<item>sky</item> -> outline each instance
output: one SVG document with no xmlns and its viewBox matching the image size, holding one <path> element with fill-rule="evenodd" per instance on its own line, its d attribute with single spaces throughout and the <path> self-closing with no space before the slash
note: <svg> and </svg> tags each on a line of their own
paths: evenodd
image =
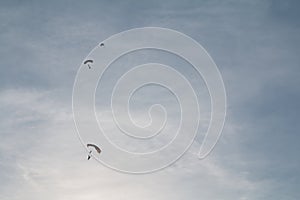
<svg viewBox="0 0 300 200">
<path fill-rule="evenodd" d="M 1 1 L 0 2 L 0 52 L 1 58 L 0 91 L 0 200 L 21 200 L 50 199 L 61 200 L 72 199 L 76 200 L 85 199 L 89 200 L 104 199 L 110 200 L 125 199 L 170 199 L 179 200 L 184 199 L 195 200 L 201 199 L 218 200 L 240 199 L 291 200 L 300 198 L 298 190 L 300 184 L 299 133 L 298 113 L 300 106 L 300 56 L 300 39 L 299 2 L 295 0 L 278 1 L 133 1 L 20 1 Z M 114 34 L 133 28 L 152 26 L 168 28 L 182 32 L 191 37 L 201 44 L 215 61 L 222 75 L 227 95 L 227 114 L 222 136 L 211 154 L 203 160 L 196 159 L 201 138 L 197 138 L 187 153 L 173 165 L 155 173 L 136 175 L 117 172 L 106 167 L 93 160 L 86 161 L 87 154 L 77 136 L 72 113 L 72 90 L 77 71 L 82 62 L 91 50 L 102 41 Z M 96 103 L 100 110 L 109 109 L 102 104 L 101 99 Z M 178 64 L 177 69 L 184 71 L 188 66 Z M 156 53 L 144 52 L 150 58 L 156 57 Z M 143 99 L 143 93 L 136 97 L 137 101 Z M 176 63 L 171 55 L 168 60 L 172 63 Z M 113 75 L 121 72 L 112 68 Z M 129 57 L 126 64 L 135 62 Z M 137 105 L 136 112 L 141 108 Z M 161 95 L 163 101 L 166 95 Z"/>
</svg>

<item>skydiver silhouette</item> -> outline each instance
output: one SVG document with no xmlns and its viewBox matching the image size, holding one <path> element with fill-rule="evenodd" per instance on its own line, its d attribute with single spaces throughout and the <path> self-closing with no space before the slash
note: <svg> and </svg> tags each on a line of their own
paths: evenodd
<svg viewBox="0 0 300 200">
<path fill-rule="evenodd" d="M 87 159 L 88 161 L 91 157 L 92 150 L 90 151 L 89 152 Z"/>
</svg>

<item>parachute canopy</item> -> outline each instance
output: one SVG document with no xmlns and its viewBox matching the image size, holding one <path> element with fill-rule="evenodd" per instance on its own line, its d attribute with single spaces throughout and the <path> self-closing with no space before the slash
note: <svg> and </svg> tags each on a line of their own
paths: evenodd
<svg viewBox="0 0 300 200">
<path fill-rule="evenodd" d="M 93 60 L 88 60 L 84 61 L 84 64 L 91 63 L 93 63 Z"/>
<path fill-rule="evenodd" d="M 95 148 L 98 153 L 100 154 L 101 153 L 101 149 L 97 146 L 94 144 L 87 144 L 87 147 L 91 147 Z"/>
</svg>

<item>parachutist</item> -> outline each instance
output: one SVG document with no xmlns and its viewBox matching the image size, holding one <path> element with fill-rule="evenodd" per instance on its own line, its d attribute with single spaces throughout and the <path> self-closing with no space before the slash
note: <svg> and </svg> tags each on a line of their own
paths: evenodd
<svg viewBox="0 0 300 200">
<path fill-rule="evenodd" d="M 89 63 L 93 63 L 93 60 L 87 60 L 83 62 L 85 63 L 83 64 L 87 64 L 89 69 L 91 69 L 91 65 L 90 67 Z"/>
<path fill-rule="evenodd" d="M 89 153 L 87 159 L 88 161 L 91 157 L 91 155 L 92 151 L 89 151 Z"/>
<path fill-rule="evenodd" d="M 93 144 L 87 144 L 88 149 L 90 147 L 96 148 L 94 149 L 100 154 L 101 153 L 101 149 L 97 146 Z M 90 150 L 88 155 L 87 159 L 88 161 L 91 157 L 92 150 Z"/>
</svg>

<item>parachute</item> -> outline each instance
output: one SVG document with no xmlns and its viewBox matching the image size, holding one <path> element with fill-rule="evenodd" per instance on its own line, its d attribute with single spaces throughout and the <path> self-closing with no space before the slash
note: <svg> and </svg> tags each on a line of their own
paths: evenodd
<svg viewBox="0 0 300 200">
<path fill-rule="evenodd" d="M 104 46 L 104 43 L 101 43 L 100 46 Z"/>
<path fill-rule="evenodd" d="M 97 146 L 93 144 L 87 144 L 87 147 L 91 147 L 95 148 L 96 151 L 100 154 L 101 153 L 101 149 Z"/>
<path fill-rule="evenodd" d="M 101 153 L 101 149 L 97 146 L 93 144 L 87 144 L 87 147 L 91 147 L 95 148 L 96 151 L 100 154 Z M 89 160 L 91 157 L 92 150 L 90 150 L 87 158 Z"/>
<path fill-rule="evenodd" d="M 89 68 L 90 69 L 91 69 L 91 65 L 90 67 L 89 63 L 93 63 L 93 60 L 88 60 L 84 61 L 84 64 L 87 64 Z"/>
</svg>

